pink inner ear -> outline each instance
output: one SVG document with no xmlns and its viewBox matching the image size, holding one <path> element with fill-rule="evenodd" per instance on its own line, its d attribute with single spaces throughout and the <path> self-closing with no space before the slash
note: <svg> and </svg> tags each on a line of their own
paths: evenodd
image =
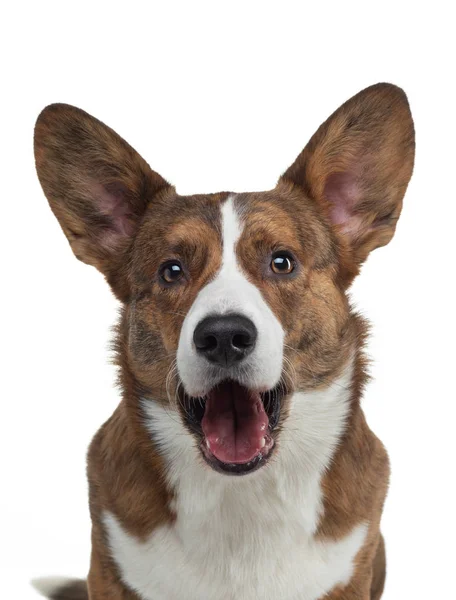
<svg viewBox="0 0 456 600">
<path fill-rule="evenodd" d="M 360 229 L 362 222 L 361 217 L 355 214 L 354 210 L 356 205 L 360 199 L 360 188 L 355 174 L 351 172 L 343 172 L 341 173 L 334 173 L 328 177 L 325 187 L 325 197 L 331 203 L 330 214 L 331 221 L 336 225 L 340 225 L 343 232 L 348 234 L 353 235 Z"/>
<path fill-rule="evenodd" d="M 114 242 L 117 237 L 129 236 L 133 234 L 134 230 L 133 216 L 131 210 L 124 187 L 120 184 L 111 185 L 109 189 L 99 184 L 95 184 L 93 188 L 93 192 L 99 212 L 104 215 L 110 217 L 112 224 L 112 231 L 106 234 L 110 239 L 110 246 Z"/>
</svg>

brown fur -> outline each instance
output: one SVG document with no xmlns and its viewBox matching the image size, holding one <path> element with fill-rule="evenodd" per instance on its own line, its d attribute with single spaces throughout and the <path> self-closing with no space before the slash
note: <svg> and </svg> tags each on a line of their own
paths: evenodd
<svg viewBox="0 0 456 600">
<path fill-rule="evenodd" d="M 286 332 L 285 354 L 289 389 L 305 390 L 330 385 L 354 352 L 355 365 L 350 416 L 346 431 L 323 480 L 324 515 L 319 525 L 318 537 L 340 539 L 361 521 L 371 524 L 365 544 L 357 557 L 355 573 L 349 585 L 326 596 L 332 600 L 377 600 L 382 594 L 385 572 L 384 544 L 378 529 L 388 485 L 389 469 L 386 451 L 368 427 L 359 403 L 366 379 L 366 362 L 362 351 L 367 332 L 366 323 L 351 310 L 346 291 L 369 252 L 392 238 L 413 164 L 413 125 L 404 92 L 389 84 L 379 84 L 361 92 L 342 106 L 319 129 L 273 191 L 237 195 L 235 204 L 245 225 L 236 250 L 243 272 L 261 291 Z M 114 513 L 127 531 L 143 540 L 160 524 L 171 523 L 175 517 L 170 507 L 173 491 L 166 485 L 165 466 L 143 423 L 139 398 L 146 396 L 166 405 L 176 389 L 176 379 L 166 380 L 176 354 L 181 325 L 199 290 L 216 274 L 221 262 L 220 207 L 227 193 L 182 197 L 114 132 L 79 109 L 55 104 L 42 112 L 36 125 L 35 146 L 38 175 L 51 206 L 77 257 L 102 271 L 123 305 L 115 343 L 123 400 L 113 415 L 95 436 L 88 454 L 91 517 L 93 523 L 91 568 L 88 582 L 90 600 L 138 598 L 122 584 L 106 544 L 101 515 L 105 509 Z M 272 250 L 292 250 L 299 267 L 288 279 L 272 275 L 268 267 Z M 182 282 L 166 288 L 159 281 L 157 266 L 172 258 L 180 258 L 185 270 Z M 275 436 L 280 453 L 280 426 Z M 286 399 L 282 419 L 288 414 Z"/>
</svg>

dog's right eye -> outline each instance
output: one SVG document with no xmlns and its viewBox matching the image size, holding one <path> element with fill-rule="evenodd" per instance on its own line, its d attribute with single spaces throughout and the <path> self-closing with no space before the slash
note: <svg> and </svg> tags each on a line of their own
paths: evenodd
<svg viewBox="0 0 456 600">
<path fill-rule="evenodd" d="M 168 261 L 161 266 L 160 271 L 160 279 L 165 285 L 169 285 L 177 282 L 182 279 L 184 273 L 181 264 L 177 261 Z"/>
</svg>

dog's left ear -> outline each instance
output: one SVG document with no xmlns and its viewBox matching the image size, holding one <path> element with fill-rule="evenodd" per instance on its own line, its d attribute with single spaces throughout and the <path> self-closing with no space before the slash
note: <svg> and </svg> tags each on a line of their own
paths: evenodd
<svg viewBox="0 0 456 600">
<path fill-rule="evenodd" d="M 280 179 L 301 186 L 309 196 L 320 204 L 334 229 L 354 261 L 353 275 L 371 250 L 387 244 L 393 236 L 402 205 L 402 200 L 412 173 L 414 158 L 414 127 L 406 95 L 401 89 L 391 84 L 381 83 L 365 89 L 343 104 L 317 131 L 293 164 Z"/>
</svg>

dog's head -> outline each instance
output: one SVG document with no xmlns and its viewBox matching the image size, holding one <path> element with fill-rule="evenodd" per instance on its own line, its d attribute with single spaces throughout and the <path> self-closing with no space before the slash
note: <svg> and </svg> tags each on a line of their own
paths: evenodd
<svg viewBox="0 0 456 600">
<path fill-rule="evenodd" d="M 365 89 L 338 109 L 320 128 L 271 192 L 181 196 L 111 129 L 79 109 L 65 105 L 50 105 L 38 117 L 35 134 L 35 155 L 40 182 L 77 258 L 99 268 L 124 306 L 119 332 L 119 352 L 123 369 L 137 394 L 170 405 L 196 440 L 204 458 L 215 469 L 229 473 L 247 473 L 266 463 L 280 436 L 280 425 L 286 420 L 292 393 L 329 384 L 346 364 L 357 342 L 357 332 L 345 292 L 370 251 L 389 242 L 394 233 L 414 161 L 413 124 L 405 94 L 396 86 L 381 84 Z"/>
</svg>

